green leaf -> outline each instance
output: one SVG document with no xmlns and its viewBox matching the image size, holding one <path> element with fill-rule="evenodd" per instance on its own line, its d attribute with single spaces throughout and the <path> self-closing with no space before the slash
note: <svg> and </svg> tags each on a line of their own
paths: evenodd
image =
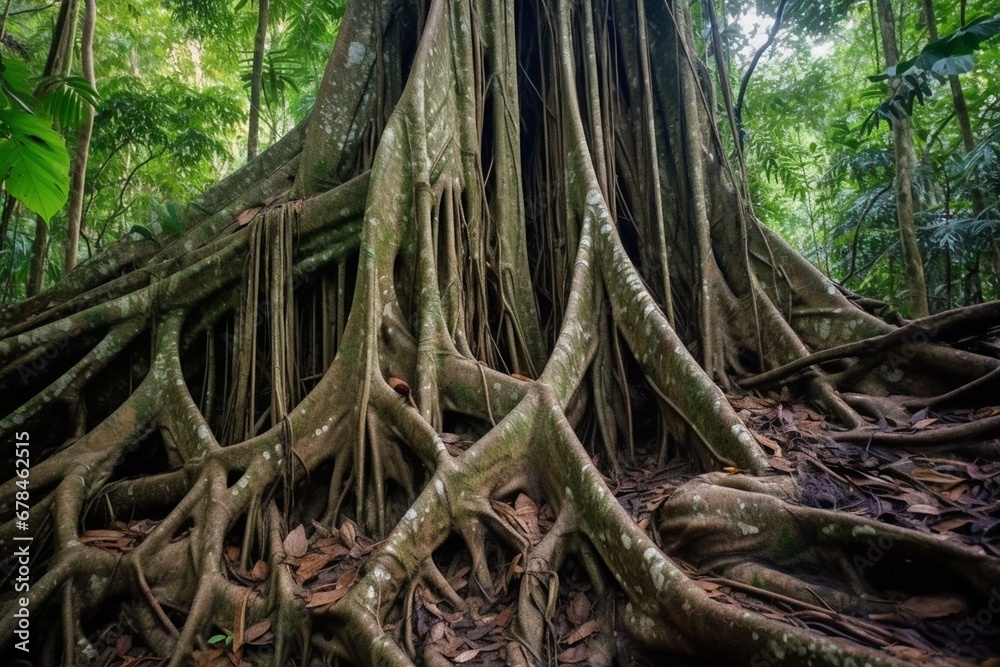
<svg viewBox="0 0 1000 667">
<path fill-rule="evenodd" d="M 147 227 L 140 225 L 134 225 L 129 229 L 129 233 L 135 233 L 159 245 L 160 244 L 154 233 Z"/>
<path fill-rule="evenodd" d="M 0 142 L 0 175 L 9 193 L 47 221 L 64 205 L 68 197 L 69 181 L 69 158 L 63 137 L 52 130 L 48 120 L 17 110 L 0 111 L 0 135 L 6 135 Z"/>
<path fill-rule="evenodd" d="M 40 111 L 56 120 L 62 128 L 74 128 L 80 125 L 87 106 L 96 108 L 98 101 L 98 93 L 85 78 L 73 76 L 65 77 L 48 77 L 41 82 L 39 89 L 39 96 L 41 100 Z"/>
<path fill-rule="evenodd" d="M 209 638 L 206 642 L 210 645 L 212 645 L 224 642 L 228 643 L 226 634 L 218 634 Z M 231 641 L 231 636 L 229 636 L 228 640 Z"/>
</svg>

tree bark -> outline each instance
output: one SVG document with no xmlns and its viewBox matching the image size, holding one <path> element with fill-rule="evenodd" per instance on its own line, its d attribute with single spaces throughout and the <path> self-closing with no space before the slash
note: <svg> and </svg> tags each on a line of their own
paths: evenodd
<svg viewBox="0 0 1000 667">
<path fill-rule="evenodd" d="M 35 217 L 35 231 L 30 253 L 30 259 L 28 280 L 26 286 L 26 296 L 31 297 L 40 293 L 45 280 L 46 261 L 48 254 L 49 239 L 48 224 L 39 216 Z"/>
<path fill-rule="evenodd" d="M 917 240 L 914 216 L 915 209 L 913 191 L 915 164 L 913 138 L 909 118 L 892 120 L 896 173 L 896 197 L 897 219 L 900 232 L 901 252 L 907 288 L 907 299 L 910 317 L 919 318 L 929 315 L 926 284 L 923 264 Z M 897 64 L 899 60 L 892 6 L 890 0 L 877 0 L 879 24 L 887 67 Z"/>
<path fill-rule="evenodd" d="M 79 0 L 66 0 L 61 8 L 54 30 L 43 76 L 65 76 L 72 68 L 73 48 L 78 17 Z M 49 231 L 47 223 L 38 216 L 35 227 L 35 239 L 32 244 L 28 283 L 25 290 L 29 297 L 37 295 L 44 284 L 45 270 L 49 246 Z"/>
<path fill-rule="evenodd" d="M 265 51 L 269 17 L 269 0 L 258 0 L 258 19 L 254 42 L 251 81 L 251 94 L 249 114 L 249 124 L 247 146 L 247 161 L 252 160 L 258 153 L 261 96 L 262 92 L 263 62 Z"/>
<path fill-rule="evenodd" d="M 77 265 L 79 240 L 83 224 L 82 219 L 88 159 L 95 112 L 91 104 L 85 104 L 83 121 L 78 131 L 71 171 L 72 176 L 67 217 L 67 234 L 65 244 L 64 273 L 67 273 Z M 96 0 L 84 0 L 84 17 L 81 36 L 81 64 L 83 77 L 96 89 L 96 81 L 93 59 L 93 42 L 97 16 Z"/>
</svg>

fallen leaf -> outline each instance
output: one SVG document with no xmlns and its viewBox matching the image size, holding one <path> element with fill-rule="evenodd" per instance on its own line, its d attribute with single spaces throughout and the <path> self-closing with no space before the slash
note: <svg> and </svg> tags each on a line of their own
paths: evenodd
<svg viewBox="0 0 1000 667">
<path fill-rule="evenodd" d="M 250 578 L 256 581 L 262 581 L 266 580 L 269 572 L 269 566 L 264 560 L 258 560 L 249 573 L 249 578 Z"/>
<path fill-rule="evenodd" d="M 286 555 L 296 558 L 300 558 L 306 553 L 308 545 L 308 541 L 305 534 L 305 527 L 300 523 L 295 529 L 288 533 L 283 542 L 283 548 Z"/>
<path fill-rule="evenodd" d="M 304 557 L 298 564 L 296 568 L 296 574 L 299 580 L 304 583 L 315 576 L 330 562 L 331 558 L 329 554 L 322 552 L 313 552 Z"/>
<path fill-rule="evenodd" d="M 256 206 L 245 210 L 238 216 L 237 220 L 238 226 L 245 226 L 264 208 L 260 206 Z"/>
<path fill-rule="evenodd" d="M 192 651 L 192 657 L 196 667 L 218 667 L 221 665 L 231 665 L 230 661 L 224 658 L 225 653 L 223 649 L 216 648 L 203 651 L 199 650 Z"/>
<path fill-rule="evenodd" d="M 575 591 L 570 594 L 569 604 L 566 611 L 568 620 L 575 625 L 583 624 L 590 616 L 591 606 L 590 601 L 584 593 Z"/>
<path fill-rule="evenodd" d="M 356 541 L 356 530 L 354 524 L 349 520 L 345 520 L 339 530 L 341 540 L 342 540 L 347 547 L 352 549 L 355 545 Z"/>
<path fill-rule="evenodd" d="M 477 657 L 480 653 L 480 649 L 471 649 L 464 651 L 453 658 L 452 657 L 453 662 L 460 664 L 467 662 Z"/>
<path fill-rule="evenodd" d="M 329 590 L 313 591 L 306 608 L 312 608 L 331 604 L 342 598 L 350 589 L 356 578 L 357 570 L 353 569 L 347 572 L 337 583 L 335 588 Z"/>
<path fill-rule="evenodd" d="M 269 632 L 271 624 L 269 620 L 265 619 L 253 625 L 245 631 L 244 642 L 246 644 L 260 645 L 262 643 L 257 640 L 261 639 Z"/>
<path fill-rule="evenodd" d="M 396 377 L 389 377 L 387 382 L 392 389 L 402 396 L 407 397 L 411 394 L 410 389 L 406 382 Z"/>
<path fill-rule="evenodd" d="M 247 588 L 240 599 L 234 618 L 232 649 L 237 655 L 241 655 L 240 650 L 245 640 L 245 636 L 246 610 L 253 592 L 252 589 Z"/>
<path fill-rule="evenodd" d="M 922 419 L 911 425 L 914 430 L 921 430 L 926 428 L 930 425 L 938 421 L 938 418 L 925 418 L 927 419 Z"/>
<path fill-rule="evenodd" d="M 967 603 L 960 597 L 948 595 L 937 595 L 935 596 L 916 596 L 910 598 L 899 605 L 900 610 L 916 616 L 922 619 L 929 619 L 942 618 L 958 614 L 966 613 L 968 609 Z"/>
<path fill-rule="evenodd" d="M 586 645 L 579 644 L 561 652 L 557 656 L 557 660 L 561 663 L 573 664 L 582 662 L 588 658 L 588 651 Z"/>
<path fill-rule="evenodd" d="M 911 477 L 932 484 L 940 484 L 947 485 L 959 483 L 963 481 L 961 478 L 951 475 L 940 473 L 932 469 L 919 468 L 912 471 Z"/>
<path fill-rule="evenodd" d="M 951 531 L 964 526 L 970 523 L 970 519 L 951 519 L 947 520 L 944 520 L 934 525 L 931 529 L 936 532 L 944 532 Z"/>
<path fill-rule="evenodd" d="M 938 509 L 932 506 L 924 504 L 916 504 L 908 506 L 908 511 L 912 513 L 937 516 L 941 513 Z"/>
<path fill-rule="evenodd" d="M 516 608 L 516 604 L 512 603 L 496 616 L 495 623 L 498 627 L 506 629 L 513 619 Z"/>
<path fill-rule="evenodd" d="M 588 637 L 598 630 L 599 626 L 599 622 L 594 618 L 578 627 L 563 639 L 563 643 L 567 645 L 575 644 L 585 638 Z"/>
<path fill-rule="evenodd" d="M 116 642 L 116 655 L 119 657 L 125 657 L 127 653 L 131 650 L 133 643 L 132 636 L 128 634 L 119 636 Z"/>
<path fill-rule="evenodd" d="M 757 441 L 774 456 L 781 457 L 782 455 L 782 450 L 779 444 L 774 440 L 755 431 L 751 431 Z"/>
</svg>

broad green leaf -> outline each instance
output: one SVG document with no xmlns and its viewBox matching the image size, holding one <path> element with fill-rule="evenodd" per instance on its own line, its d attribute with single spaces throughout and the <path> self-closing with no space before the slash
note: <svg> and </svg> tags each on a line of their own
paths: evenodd
<svg viewBox="0 0 1000 667">
<path fill-rule="evenodd" d="M 63 137 L 52 130 L 48 120 L 26 113 L 14 110 L 0 111 L 0 135 L 5 136 L 0 142 L 0 175 L 9 193 L 47 221 L 64 205 L 68 196 L 69 182 L 69 158 Z"/>
</svg>

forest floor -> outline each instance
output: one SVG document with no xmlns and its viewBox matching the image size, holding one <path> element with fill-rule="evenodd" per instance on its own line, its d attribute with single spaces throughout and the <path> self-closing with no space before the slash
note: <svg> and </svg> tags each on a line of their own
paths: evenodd
<svg viewBox="0 0 1000 667">
<path fill-rule="evenodd" d="M 811 406 L 788 395 L 769 394 L 728 397 L 767 452 L 775 474 L 795 477 L 801 505 L 850 513 L 934 535 L 1000 556 L 1000 461 L 948 453 L 917 452 L 866 444 L 837 443 L 830 437 L 838 430 Z M 1000 615 L 989 609 L 971 610 L 963 598 L 948 593 L 893 597 L 893 611 L 861 618 L 835 613 L 819 598 L 811 605 L 689 568 L 688 572 L 712 598 L 788 623 L 868 644 L 917 665 L 1000 665 Z M 426 590 L 417 590 L 408 628 L 402 617 L 389 617 L 387 629 L 422 654 L 424 664 L 505 665 L 507 644 L 512 641 L 519 578 L 524 574 L 520 555 L 494 543 L 491 556 L 495 579 L 492 591 L 472 590 L 468 553 L 457 539 L 444 545 L 434 557 L 450 585 L 464 598 L 465 608 L 460 610 Z M 347 591 L 377 544 L 348 519 L 335 531 L 316 524 L 292 528 L 284 542 L 288 564 L 301 587 L 304 605 L 317 610 L 338 600 Z M 608 640 L 595 613 L 596 597 L 583 568 L 572 558 L 559 574 L 550 573 L 549 623 L 544 661 L 548 665 L 588 664 L 588 657 L 595 654 L 591 642 Z M 605 479 L 623 507 L 661 545 L 656 512 L 676 489 L 696 476 L 696 467 L 687 464 L 657 465 L 655 454 L 639 454 L 618 480 Z M 246 628 L 241 618 L 234 618 L 232 626 L 208 633 L 194 661 L 198 666 L 253 665 L 268 652 L 273 639 L 268 620 Z M 128 607 L 110 611 L 91 638 L 98 651 L 92 664 L 131 667 L 163 663 L 141 645 L 131 626 Z M 522 495 L 493 504 L 499 515 L 534 546 L 553 525 L 555 511 Z M 1000 413 L 1000 406 L 971 410 L 920 411 L 907 423 L 881 422 L 881 429 L 905 432 L 923 431 Z M 152 527 L 148 522 L 118 523 L 116 529 L 85 531 L 80 540 L 121 554 L 135 547 Z M 225 550 L 230 576 L 262 594 L 268 566 L 262 561 L 242 570 L 238 545 Z M 616 623 L 618 665 L 658 664 L 631 647 Z M 455 454 L 471 445 L 477 433 L 445 433 L 441 438 Z M 875 567 L 891 545 L 874 541 L 857 568 Z"/>
</svg>

